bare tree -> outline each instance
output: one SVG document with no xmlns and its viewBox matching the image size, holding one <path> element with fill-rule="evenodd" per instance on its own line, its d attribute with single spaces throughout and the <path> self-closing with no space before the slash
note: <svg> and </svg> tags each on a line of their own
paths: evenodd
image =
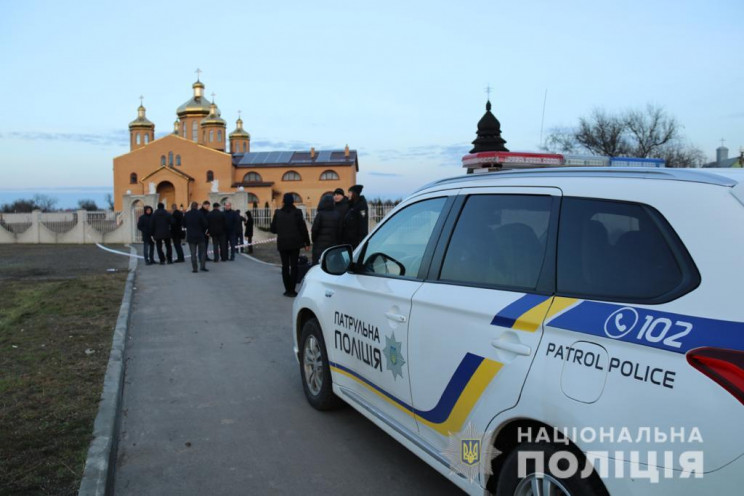
<svg viewBox="0 0 744 496">
<path fill-rule="evenodd" d="M 578 129 L 556 129 L 551 132 L 542 148 L 547 150 L 565 153 L 587 152 L 614 157 L 620 156 L 661 158 L 665 160 L 668 167 L 698 167 L 704 160 L 704 154 L 697 148 L 684 142 L 680 132 L 681 127 L 674 117 L 668 115 L 663 108 L 648 104 L 645 110 L 630 110 L 621 115 L 612 115 L 600 109 L 594 109 L 589 117 L 580 117 Z"/>
<path fill-rule="evenodd" d="M 657 148 L 653 154 L 653 158 L 659 158 L 664 159 L 667 167 L 684 168 L 700 167 L 705 162 L 705 154 L 699 149 L 691 145 L 683 143 L 679 140 L 675 140 Z"/>
<path fill-rule="evenodd" d="M 36 209 L 42 210 L 44 212 L 49 212 L 54 210 L 57 203 L 57 199 L 46 195 L 41 194 L 37 194 L 33 196 L 32 201 Z"/>
<path fill-rule="evenodd" d="M 91 211 L 98 211 L 99 209 L 95 201 L 91 199 L 82 199 L 78 201 L 78 208 L 82 210 Z"/>
<path fill-rule="evenodd" d="M 114 210 L 114 201 L 113 197 L 111 193 L 107 193 L 105 196 L 105 201 L 109 210 Z"/>
<path fill-rule="evenodd" d="M 654 151 L 667 144 L 679 137 L 679 126 L 673 117 L 669 117 L 663 109 L 649 104 L 644 112 L 636 110 L 628 111 L 623 119 L 629 134 L 632 138 L 633 143 L 631 152 L 633 156 L 643 158 L 652 156 Z"/>
</svg>

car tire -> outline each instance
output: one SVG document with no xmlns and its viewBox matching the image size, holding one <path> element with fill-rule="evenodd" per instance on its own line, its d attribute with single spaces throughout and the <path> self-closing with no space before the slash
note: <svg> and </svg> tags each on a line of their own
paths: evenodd
<svg viewBox="0 0 744 496">
<path fill-rule="evenodd" d="M 579 450 L 572 446 L 557 446 L 545 443 L 523 443 L 518 446 L 507 455 L 500 472 L 496 486 L 496 496 L 529 496 L 537 494 L 545 494 L 567 496 L 599 496 L 608 494 L 598 475 L 593 471 L 589 477 L 582 477 L 581 474 L 585 467 L 585 458 Z M 569 452 L 577 459 L 578 467 L 572 475 L 558 474 L 553 473 L 549 463 L 550 458 L 558 452 L 560 456 Z M 524 476 L 520 478 L 518 462 L 519 452 L 539 452 L 537 458 L 543 461 L 542 471 L 538 471 L 533 457 L 527 458 Z M 567 459 L 561 458 L 557 468 L 561 471 L 565 471 L 568 467 Z M 541 486 L 542 491 L 538 493 L 535 486 Z"/>
<path fill-rule="evenodd" d="M 299 345 L 299 353 L 300 371 L 304 393 L 308 401 L 315 409 L 323 411 L 339 408 L 343 403 L 334 393 L 332 389 L 332 381 L 327 353 L 319 321 L 313 318 L 303 324 Z"/>
</svg>

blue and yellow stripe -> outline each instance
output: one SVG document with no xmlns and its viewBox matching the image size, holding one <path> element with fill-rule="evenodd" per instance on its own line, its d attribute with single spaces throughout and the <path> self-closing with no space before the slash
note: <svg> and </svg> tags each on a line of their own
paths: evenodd
<svg viewBox="0 0 744 496">
<path fill-rule="evenodd" d="M 484 391 L 502 367 L 501 363 L 478 356 L 471 353 L 467 353 L 456 369 L 436 405 L 431 410 L 419 410 L 396 397 L 356 372 L 337 363 L 330 363 L 331 369 L 335 372 L 350 378 L 364 386 L 378 396 L 403 412 L 413 417 L 419 422 L 433 429 L 443 435 L 447 435 L 460 431 L 467 418 Z"/>
<path fill-rule="evenodd" d="M 504 308 L 492 319 L 491 325 L 503 327 L 530 332 L 534 332 L 539 329 L 544 320 L 564 310 L 578 301 L 577 299 L 556 297 L 533 294 L 526 294 Z"/>
</svg>

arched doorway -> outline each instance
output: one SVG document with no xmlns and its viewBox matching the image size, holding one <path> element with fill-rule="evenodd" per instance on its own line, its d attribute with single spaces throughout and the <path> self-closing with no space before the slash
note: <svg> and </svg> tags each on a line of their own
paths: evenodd
<svg viewBox="0 0 744 496">
<path fill-rule="evenodd" d="M 164 181 L 159 183 L 156 190 L 159 198 L 159 202 L 163 202 L 167 210 L 175 201 L 175 187 L 170 181 Z"/>
</svg>

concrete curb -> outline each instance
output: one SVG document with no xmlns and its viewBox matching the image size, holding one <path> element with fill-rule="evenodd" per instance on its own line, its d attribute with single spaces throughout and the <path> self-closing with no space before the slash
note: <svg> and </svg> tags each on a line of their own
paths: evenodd
<svg viewBox="0 0 744 496">
<path fill-rule="evenodd" d="M 124 378 L 124 354 L 129 323 L 137 261 L 137 256 L 132 256 L 128 267 L 129 272 L 115 329 L 98 412 L 94 423 L 93 438 L 88 451 L 85 467 L 78 496 L 94 496 L 106 495 L 113 486 L 118 443 L 118 433 Z M 136 249 L 130 245 L 131 254 L 136 255 Z"/>
</svg>

